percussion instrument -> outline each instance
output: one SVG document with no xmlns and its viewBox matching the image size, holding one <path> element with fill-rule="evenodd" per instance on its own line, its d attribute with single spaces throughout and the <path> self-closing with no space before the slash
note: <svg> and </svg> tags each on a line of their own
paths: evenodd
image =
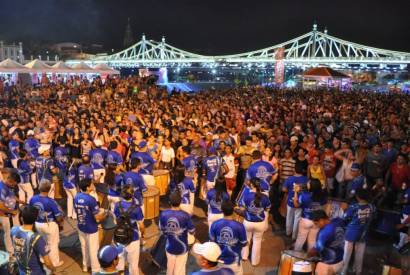
<svg viewBox="0 0 410 275">
<path fill-rule="evenodd" d="M 312 269 L 312 265 L 310 262 L 304 261 L 298 261 L 294 263 L 292 269 L 292 275 L 311 275 L 313 271 Z"/>
<path fill-rule="evenodd" d="M 9 274 L 8 271 L 9 258 L 9 254 L 8 253 L 4 251 L 0 251 L 0 274 Z"/>
<path fill-rule="evenodd" d="M 382 275 L 402 275 L 402 273 L 401 269 L 394 267 L 386 265 L 384 265 L 383 268 Z"/>
<path fill-rule="evenodd" d="M 152 219 L 159 216 L 159 199 L 160 193 L 159 188 L 158 188 L 154 186 L 147 186 L 147 191 L 143 193 L 144 207 L 144 213 L 145 219 Z"/>
<path fill-rule="evenodd" d="M 53 175 L 52 178 L 52 182 L 54 185 L 54 199 L 60 199 L 64 198 L 65 194 L 64 189 L 62 185 L 62 179 L 57 175 Z"/>
<path fill-rule="evenodd" d="M 160 196 L 162 196 L 166 194 L 168 190 L 168 187 L 170 179 L 170 175 L 168 170 L 162 169 L 164 170 L 155 170 L 154 169 L 153 174 L 155 181 L 155 186 L 159 188 L 160 192 Z"/>
<path fill-rule="evenodd" d="M 281 257 L 279 265 L 278 274 L 279 275 L 292 275 L 293 268 L 296 262 L 302 262 L 305 264 L 299 264 L 294 268 L 296 269 L 302 265 L 306 265 L 307 261 L 306 263 L 307 256 L 305 252 L 294 251 L 290 250 L 285 250 L 281 252 Z M 314 265 L 313 263 L 309 263 L 311 266 L 311 270 L 314 270 Z M 306 274 L 312 274 L 312 272 L 308 273 Z M 304 268 L 306 271 L 306 266 Z"/>
<path fill-rule="evenodd" d="M 327 204 L 324 206 L 324 210 L 328 216 L 328 217 L 332 219 L 335 218 L 339 218 L 343 217 L 345 209 L 347 208 L 347 204 L 345 201 L 332 198 L 333 199 L 329 199 Z"/>
<path fill-rule="evenodd" d="M 157 241 L 154 245 L 150 251 L 150 254 L 152 258 L 153 263 L 162 269 L 166 269 L 167 268 L 167 264 L 166 249 L 165 250 L 167 240 L 166 236 L 161 234 Z"/>
</svg>

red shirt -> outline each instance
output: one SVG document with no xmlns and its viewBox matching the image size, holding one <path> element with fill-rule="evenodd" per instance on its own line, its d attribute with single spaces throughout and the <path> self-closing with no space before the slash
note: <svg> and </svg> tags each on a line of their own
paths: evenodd
<svg viewBox="0 0 410 275">
<path fill-rule="evenodd" d="M 408 165 L 403 165 L 400 169 L 398 166 L 396 162 L 395 162 L 390 166 L 391 178 L 391 183 L 393 188 L 396 189 L 401 189 L 403 183 L 409 184 L 410 182 L 410 169 Z"/>
</svg>

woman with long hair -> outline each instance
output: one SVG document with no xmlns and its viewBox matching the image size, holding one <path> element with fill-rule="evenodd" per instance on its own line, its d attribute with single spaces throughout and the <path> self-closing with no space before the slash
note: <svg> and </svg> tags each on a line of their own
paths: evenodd
<svg viewBox="0 0 410 275">
<path fill-rule="evenodd" d="M 326 190 L 322 188 L 321 182 L 317 179 L 311 179 L 307 185 L 308 190 L 303 190 L 300 185 L 295 186 L 294 193 L 293 202 L 296 207 L 302 207 L 302 217 L 299 223 L 299 228 L 297 238 L 295 244 L 295 250 L 300 251 L 307 240 L 308 251 L 313 248 L 316 241 L 316 238 L 319 231 L 319 227 L 317 227 L 311 219 L 313 212 L 319 210 L 323 210 L 324 206 L 327 202 L 327 194 Z"/>
<path fill-rule="evenodd" d="M 267 225 L 265 217 L 271 206 L 268 196 L 261 192 L 260 179 L 256 178 L 252 178 L 250 181 L 249 192 L 247 192 L 243 195 L 243 199 L 241 201 L 241 206 L 245 209 L 244 213 L 245 219 L 243 223 L 245 227 L 246 231 L 247 239 L 247 245 L 242 251 L 242 259 L 247 260 L 249 256 L 250 243 L 252 238 L 252 249 L 251 264 L 254 266 L 258 265 L 260 261 L 261 245 L 263 234 L 267 229 Z"/>
<path fill-rule="evenodd" d="M 179 192 L 181 196 L 181 201 L 180 208 L 187 213 L 192 216 L 193 214 L 195 189 L 192 177 L 185 176 L 185 167 L 182 165 L 178 165 L 174 170 L 172 180 L 170 184 L 171 190 Z"/>
<path fill-rule="evenodd" d="M 107 171 L 104 179 L 104 183 L 107 184 L 108 188 L 108 198 L 107 196 L 112 212 L 114 209 L 115 203 L 119 202 L 121 197 L 120 196 L 121 188 L 123 184 L 123 178 L 120 171 L 119 166 L 109 165 L 108 166 Z"/>
<path fill-rule="evenodd" d="M 211 189 L 207 192 L 206 198 L 206 202 L 208 206 L 208 227 L 211 228 L 212 223 L 218 220 L 223 218 L 224 216 L 222 212 L 221 206 L 223 202 L 229 200 L 229 196 L 226 190 L 226 186 L 225 179 L 223 176 L 216 179 L 215 187 Z"/>
</svg>

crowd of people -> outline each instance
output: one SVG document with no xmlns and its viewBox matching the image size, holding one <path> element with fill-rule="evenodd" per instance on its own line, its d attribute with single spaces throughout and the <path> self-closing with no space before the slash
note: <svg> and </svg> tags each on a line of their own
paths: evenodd
<svg viewBox="0 0 410 275">
<path fill-rule="evenodd" d="M 407 95 L 358 92 L 287 90 L 258 87 L 239 88 L 223 91 L 205 91 L 192 94 L 166 91 L 156 86 L 148 79 L 135 77 L 86 80 L 74 78 L 64 83 L 37 86 L 7 85 L 0 87 L 0 168 L 0 217 L 6 250 L 16 262 L 20 274 L 45 274 L 64 264 L 59 258 L 60 226 L 65 219 L 76 220 L 82 255 L 82 271 L 97 274 L 116 274 L 121 271 L 139 275 L 140 244 L 144 236 L 144 192 L 154 183 L 153 170 L 166 168 L 171 174 L 168 190 L 169 209 L 161 211 L 158 226 L 166 240 L 167 275 L 186 274 L 188 251 L 193 251 L 201 270 L 193 274 L 243 274 L 243 260 L 256 267 L 260 262 L 262 240 L 270 225 L 278 235 L 282 226 L 286 229 L 284 237 L 292 250 L 306 252 L 306 259 L 316 259 L 316 274 L 348 274 L 350 261 L 354 249 L 354 274 L 363 274 L 362 265 L 370 226 L 378 209 L 386 208 L 402 212 L 401 224 L 397 224 L 397 249 L 403 248 L 407 244 L 410 209 L 410 99 Z M 194 208 L 203 201 L 209 229 L 209 242 L 192 244 L 191 239 L 195 237 Z M 99 247 L 99 225 L 111 215 L 117 224 L 111 245 Z M 329 211 L 327 206 L 335 198 L 341 201 L 339 211 Z M 57 202 L 54 196 L 64 188 L 66 203 Z M 102 205 L 101 194 L 105 194 L 107 208 Z"/>
</svg>

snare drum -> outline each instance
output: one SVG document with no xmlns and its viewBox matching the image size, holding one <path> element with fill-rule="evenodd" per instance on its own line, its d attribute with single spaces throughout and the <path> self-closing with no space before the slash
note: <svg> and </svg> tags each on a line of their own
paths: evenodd
<svg viewBox="0 0 410 275">
<path fill-rule="evenodd" d="M 159 188 L 160 194 L 160 196 L 162 196 L 166 194 L 167 192 L 170 179 L 169 172 L 168 170 L 155 170 L 154 169 L 153 174 L 155 181 L 155 186 Z"/>
<path fill-rule="evenodd" d="M 147 191 L 143 193 L 144 207 L 144 218 L 147 219 L 152 219 L 159 216 L 159 199 L 160 193 L 158 188 L 154 186 L 147 186 Z"/>
<path fill-rule="evenodd" d="M 307 259 L 306 253 L 297 251 L 288 250 L 284 250 L 283 252 L 282 250 L 281 256 L 278 273 L 276 274 L 281 275 L 292 275 L 293 268 L 295 263 L 298 262 L 303 262 L 303 265 L 306 265 L 305 259 Z M 315 270 L 314 269 L 313 263 L 309 263 L 311 264 L 311 270 Z"/>
<path fill-rule="evenodd" d="M 331 199 L 329 199 L 327 204 L 324 206 L 324 210 L 328 216 L 328 217 L 332 219 L 335 218 L 342 218 L 344 214 L 344 208 L 346 208 L 345 204 L 347 204 L 345 202 L 337 200 Z"/>
<path fill-rule="evenodd" d="M 402 275 L 402 273 L 401 269 L 386 265 L 385 266 L 384 264 L 383 269 L 382 275 Z"/>
</svg>

